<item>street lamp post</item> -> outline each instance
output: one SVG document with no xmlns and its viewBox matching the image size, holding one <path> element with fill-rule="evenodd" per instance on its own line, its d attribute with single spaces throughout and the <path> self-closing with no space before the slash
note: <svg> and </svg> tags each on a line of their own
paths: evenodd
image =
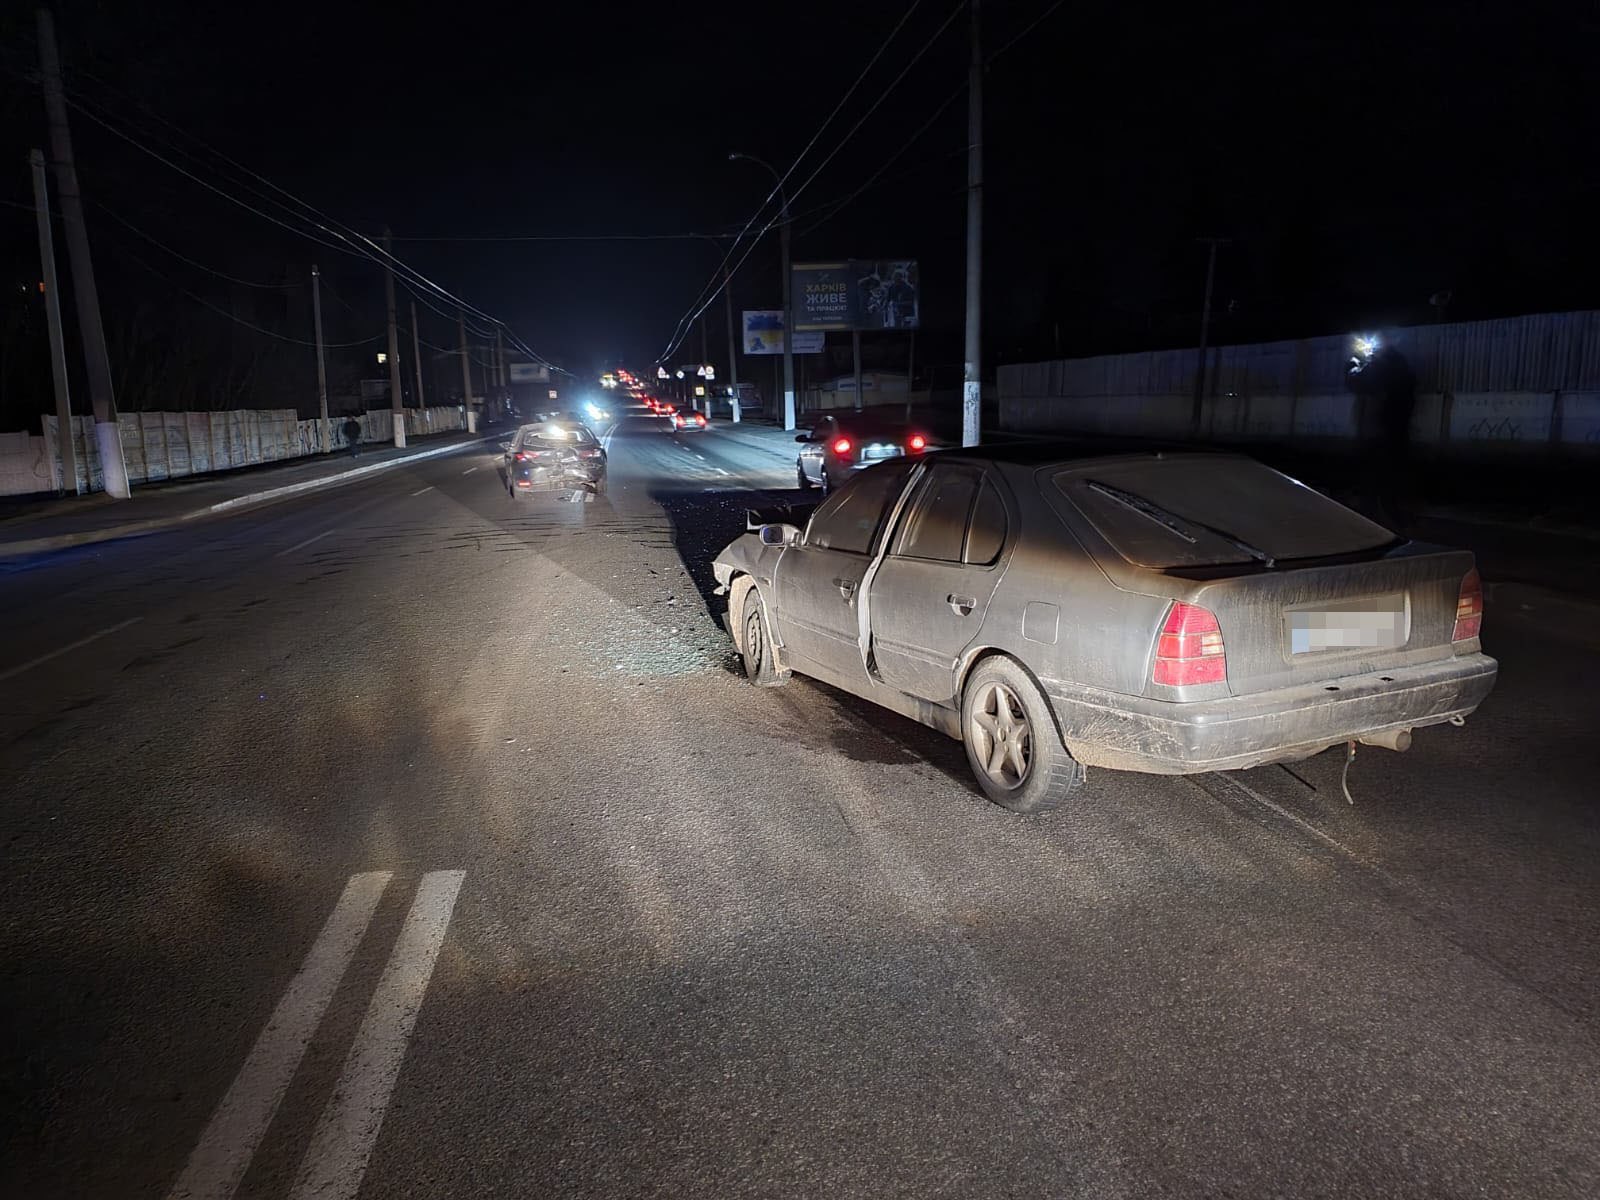
<svg viewBox="0 0 1600 1200">
<path fill-rule="evenodd" d="M 792 431 L 796 426 L 795 385 L 793 355 L 794 323 L 793 319 L 791 265 L 791 233 L 789 203 L 782 176 L 767 162 L 754 156 L 737 152 L 729 153 L 729 161 L 744 159 L 763 167 L 772 174 L 777 184 L 782 204 L 781 219 L 782 294 L 784 327 L 783 373 L 784 381 L 784 429 Z"/>
</svg>

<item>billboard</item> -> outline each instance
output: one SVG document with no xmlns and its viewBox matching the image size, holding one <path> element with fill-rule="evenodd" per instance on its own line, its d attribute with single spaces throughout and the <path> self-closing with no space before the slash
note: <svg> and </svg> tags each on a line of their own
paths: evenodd
<svg viewBox="0 0 1600 1200">
<path fill-rule="evenodd" d="M 742 314 L 742 352 L 747 355 L 778 355 L 784 352 L 783 310 L 745 310 Z M 794 354 L 822 353 L 825 336 L 820 332 L 802 332 L 795 335 Z"/>
<path fill-rule="evenodd" d="M 549 367 L 543 364 L 520 362 L 509 363 L 509 377 L 511 383 L 549 383 Z"/>
<path fill-rule="evenodd" d="M 917 260 L 852 260 L 828 263 L 797 263 L 792 266 L 792 289 L 797 331 L 917 329 L 920 317 L 920 275 Z"/>
</svg>

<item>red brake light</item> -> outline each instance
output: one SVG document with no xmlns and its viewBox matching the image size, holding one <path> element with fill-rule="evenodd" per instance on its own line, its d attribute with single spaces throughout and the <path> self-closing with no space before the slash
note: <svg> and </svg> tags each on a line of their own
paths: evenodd
<svg viewBox="0 0 1600 1200">
<path fill-rule="evenodd" d="M 1452 641 L 1458 642 L 1480 637 L 1483 612 L 1483 602 L 1481 581 L 1477 568 L 1472 568 L 1463 579 L 1459 591 Z"/>
<path fill-rule="evenodd" d="M 831 449 L 837 454 L 841 456 L 848 455 L 852 449 L 852 443 L 848 438 L 840 437 L 832 444 Z"/>
<path fill-rule="evenodd" d="M 524 451 L 517 451 L 514 456 L 514 460 L 519 462 L 527 460 L 530 456 Z"/>
<path fill-rule="evenodd" d="M 919 452 L 925 449 L 927 443 L 925 437 L 919 434 L 913 434 L 909 440 L 909 448 L 914 452 Z"/>
<path fill-rule="evenodd" d="M 1158 637 L 1153 679 L 1155 683 L 1171 686 L 1182 686 L 1224 681 L 1226 677 L 1226 661 L 1222 635 L 1215 615 L 1205 608 L 1180 602 L 1173 605 Z"/>
<path fill-rule="evenodd" d="M 697 423 L 702 425 L 706 424 L 706 417 L 702 414 L 696 413 L 694 418 Z"/>
</svg>

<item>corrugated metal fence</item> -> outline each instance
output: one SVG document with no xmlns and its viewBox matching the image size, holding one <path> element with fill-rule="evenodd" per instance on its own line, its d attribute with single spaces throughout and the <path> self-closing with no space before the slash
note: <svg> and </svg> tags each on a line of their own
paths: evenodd
<svg viewBox="0 0 1600 1200">
<path fill-rule="evenodd" d="M 1600 450 L 1600 312 L 1587 311 L 1368 331 L 1403 356 L 1416 378 L 1417 399 L 1411 432 L 1415 441 L 1455 451 Z M 1190 435 L 1196 349 L 1002 366 L 997 379 L 1001 428 L 1019 432 L 1100 433 L 1182 438 Z M 1218 348 L 1209 350 L 1201 436 L 1223 439 L 1356 440 L 1362 432 L 1363 406 L 1343 382 L 1355 339 L 1346 335 Z"/>
</svg>

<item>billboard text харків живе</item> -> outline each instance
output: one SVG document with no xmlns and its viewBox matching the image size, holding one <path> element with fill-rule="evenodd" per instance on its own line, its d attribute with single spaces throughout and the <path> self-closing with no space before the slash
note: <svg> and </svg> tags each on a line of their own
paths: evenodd
<svg viewBox="0 0 1600 1200">
<path fill-rule="evenodd" d="M 792 265 L 792 288 L 796 331 L 800 331 L 917 329 L 919 322 L 920 278 L 917 260 L 851 260 L 827 263 L 797 263 Z"/>
</svg>

